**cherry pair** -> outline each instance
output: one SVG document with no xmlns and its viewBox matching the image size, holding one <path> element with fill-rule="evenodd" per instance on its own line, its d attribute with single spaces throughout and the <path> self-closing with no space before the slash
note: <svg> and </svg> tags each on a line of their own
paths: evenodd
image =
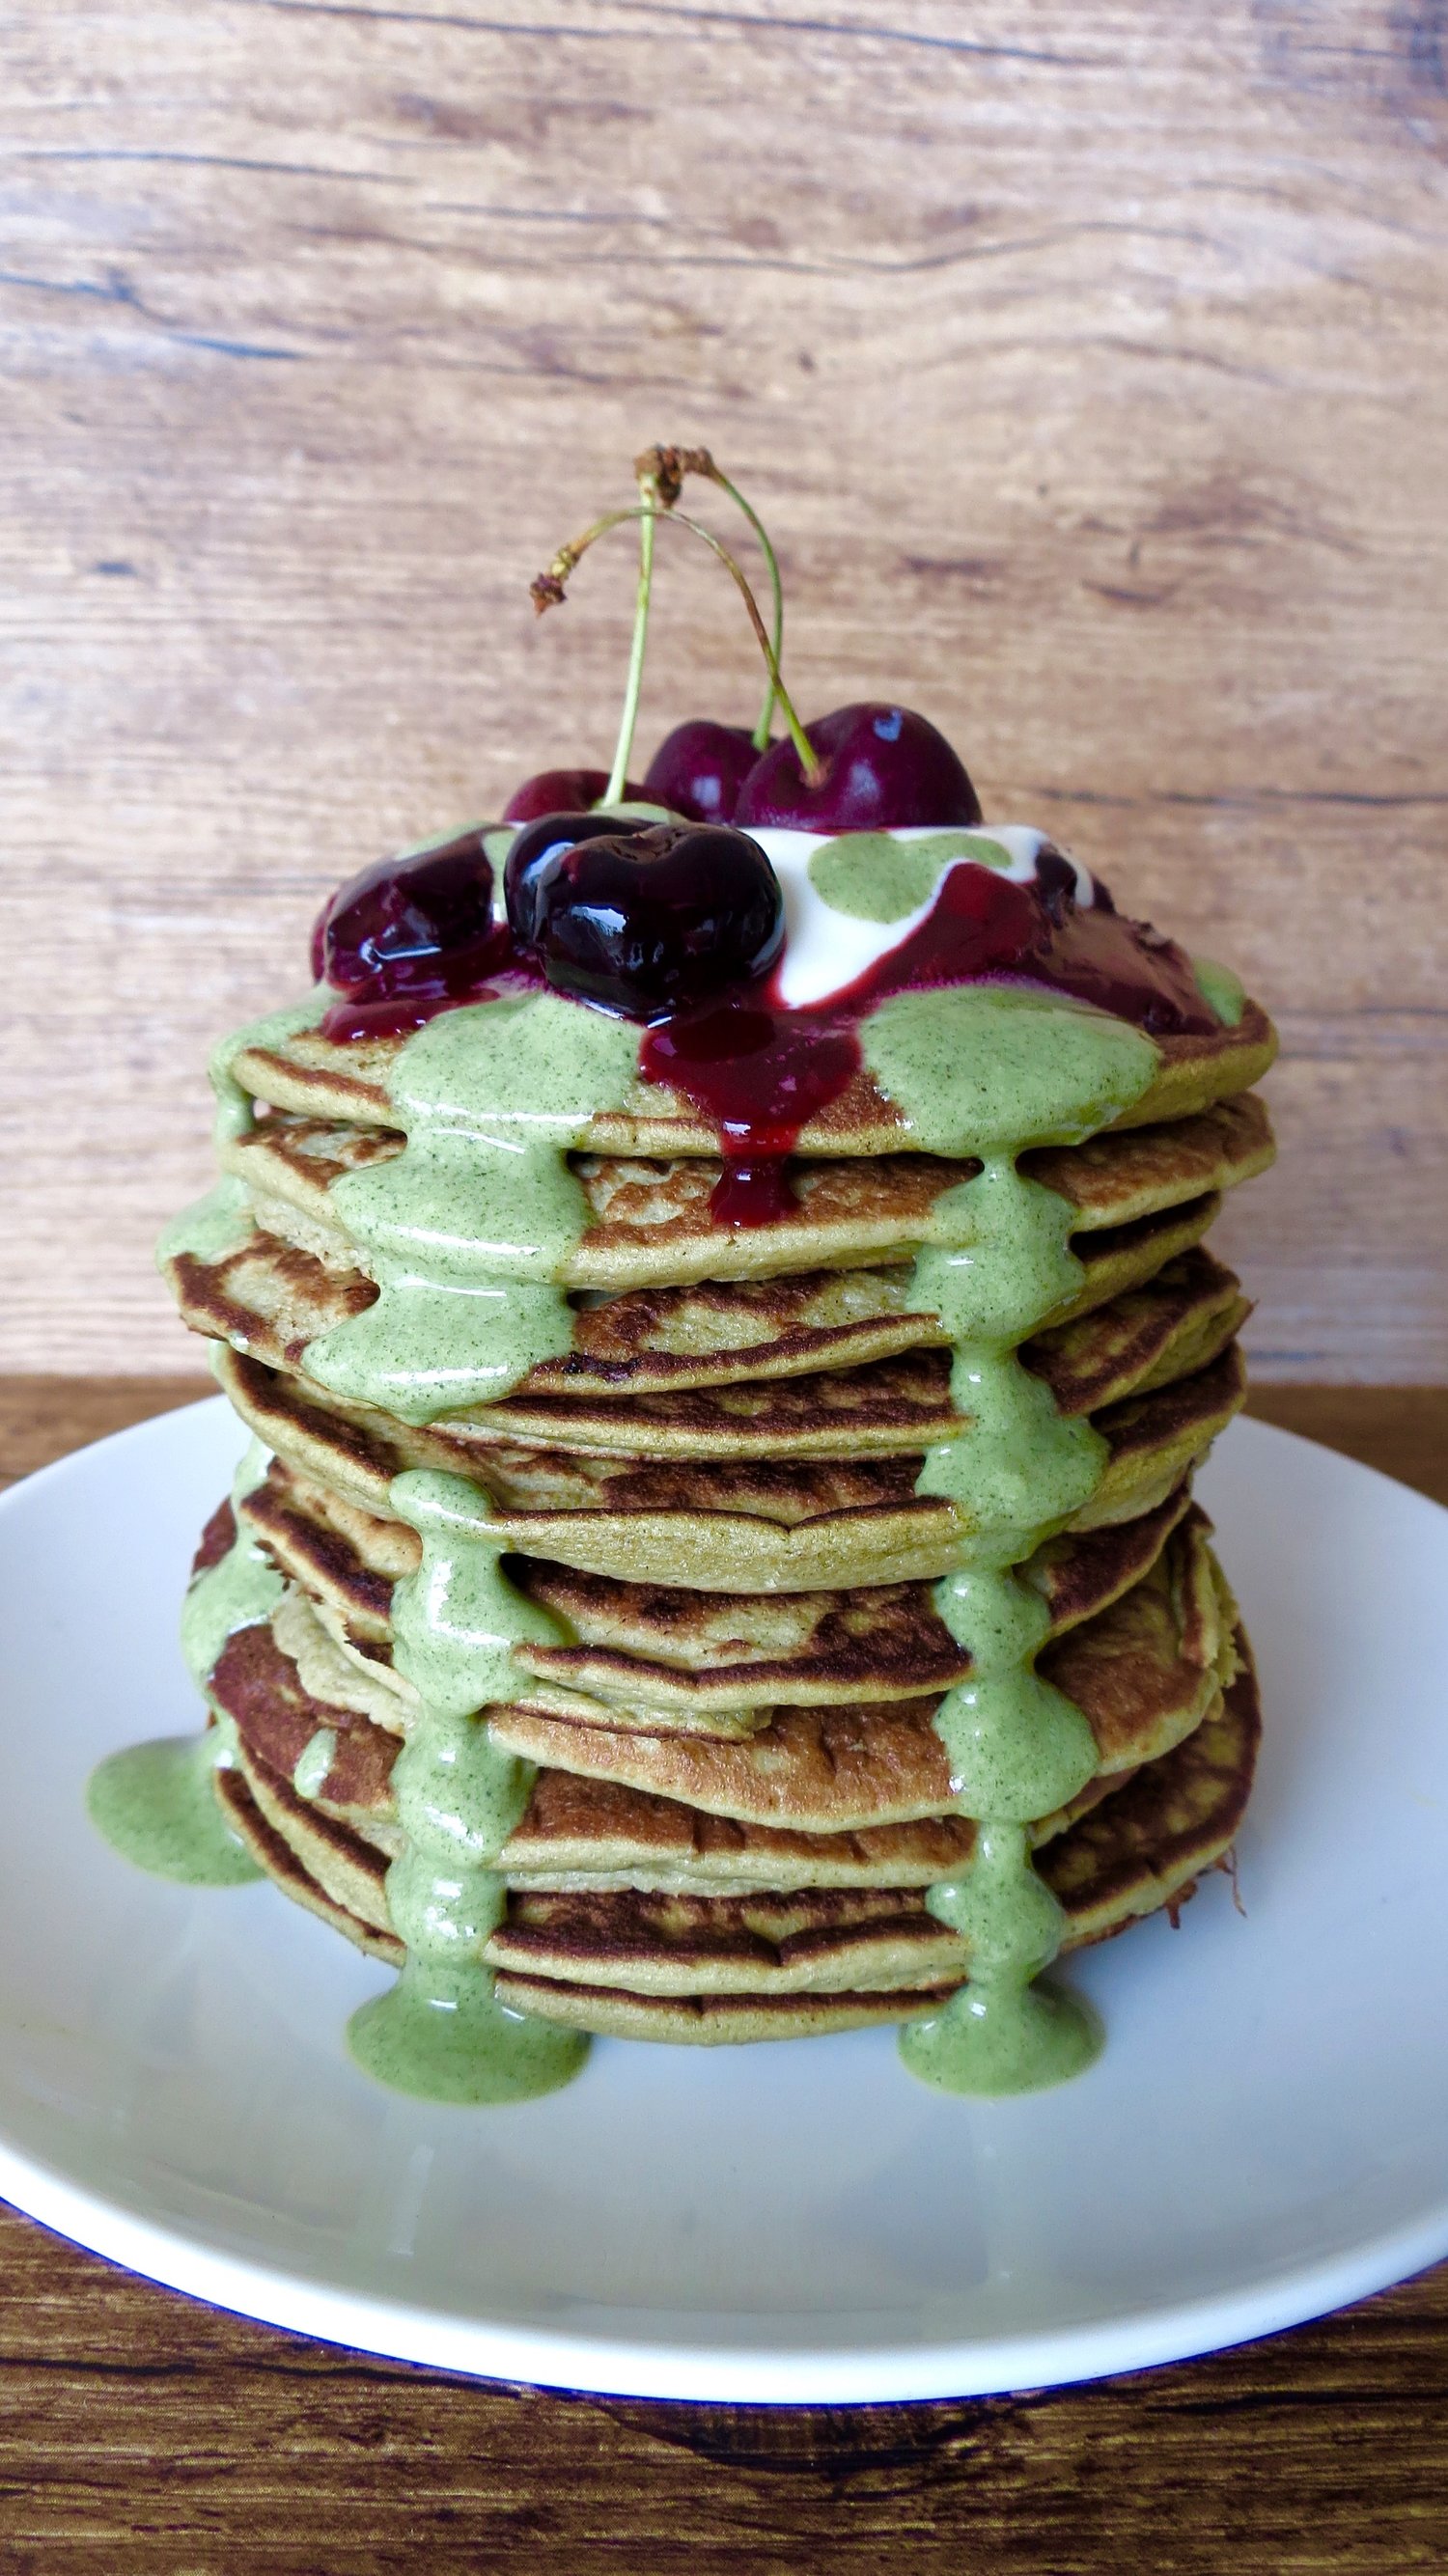
<svg viewBox="0 0 1448 2576">
<path fill-rule="evenodd" d="M 815 779 L 806 776 L 796 745 L 789 739 L 773 742 L 761 754 L 747 729 L 698 718 L 677 726 L 654 755 L 641 787 L 627 786 L 626 797 L 651 801 L 695 822 L 793 828 L 824 832 L 884 830 L 910 825 L 969 826 L 981 820 L 981 808 L 969 776 L 948 741 L 926 718 L 885 702 L 864 702 L 839 709 L 803 728 L 819 767 Z M 541 773 L 516 791 L 504 819 L 520 822 L 596 804 L 608 783 L 602 772 L 561 770 Z"/>
</svg>

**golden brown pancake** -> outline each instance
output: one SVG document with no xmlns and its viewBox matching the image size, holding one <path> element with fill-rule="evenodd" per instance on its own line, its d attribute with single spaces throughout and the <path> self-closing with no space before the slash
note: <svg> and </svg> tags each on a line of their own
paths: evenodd
<svg viewBox="0 0 1448 2576">
<path fill-rule="evenodd" d="M 927 1695 L 965 1677 L 970 1664 L 936 1613 L 929 1584 L 905 1584 L 787 1595 L 703 1594 L 669 1587 L 623 1584 L 530 1562 L 520 1576 L 525 1589 L 566 1621 L 577 1642 L 559 1646 L 525 1645 L 515 1655 L 522 1669 L 620 1707 L 665 1715 L 670 1726 L 728 1732 L 751 1726 L 760 1707 L 801 1704 L 830 1705 Z M 1056 1634 L 1105 1609 L 1146 1574 L 1190 1503 L 1183 1485 L 1153 1512 L 1122 1526 L 1049 1541 L 1023 1570 L 1048 1601 Z"/>
<path fill-rule="evenodd" d="M 314 1030 L 238 1050 L 232 1068 L 238 1082 L 259 1100 L 300 1116 L 389 1129 L 394 1121 L 389 1079 L 405 1040 L 395 1037 L 335 1042 Z M 1115 1124 L 1120 1128 L 1174 1120 L 1250 1089 L 1270 1067 L 1276 1052 L 1276 1035 L 1259 1005 L 1248 1000 L 1239 1025 L 1202 1035 L 1156 1038 L 1159 1066 L 1151 1086 Z M 719 1130 L 667 1087 L 638 1081 L 625 1108 L 596 1115 L 583 1140 L 593 1151 L 616 1154 L 711 1155 L 719 1153 Z M 800 1130 L 796 1150 L 804 1156 L 879 1155 L 911 1149 L 912 1135 L 904 1115 L 863 1069 L 842 1094 Z"/>
<path fill-rule="evenodd" d="M 539 1765 L 624 1784 L 717 1815 L 826 1833 L 940 1815 L 952 1807 L 949 1765 L 932 1723 L 937 1698 L 783 1708 L 743 1739 L 599 1724 L 591 1718 L 548 1714 L 524 1700 L 489 1712 L 493 1741 Z M 1038 1669 L 1086 1715 L 1096 1740 L 1102 1773 L 1122 1772 L 1159 1757 L 1203 1720 L 1233 1671 L 1230 1642 L 1235 1611 L 1199 1524 L 1177 1532 L 1148 1576 L 1108 1610 L 1043 1652 Z"/>
<path fill-rule="evenodd" d="M 569 1871 L 579 1866 L 572 1848 L 581 1829 L 603 1836 L 613 1867 L 620 1830 L 677 1851 L 684 1810 L 695 1834 L 716 1818 L 767 1828 L 765 1855 L 784 1832 L 815 1845 L 845 1835 L 877 1858 L 876 1829 L 944 1817 L 955 1831 L 948 1763 L 932 1726 L 936 1700 L 785 1710 L 744 1742 L 581 1721 L 524 1699 L 486 1713 L 494 1742 L 541 1767 L 533 1800 L 504 1857 L 532 1871 L 540 1848 Z M 1158 1757 L 1204 1720 L 1234 1670 L 1231 1603 L 1207 1544 L 1203 1519 L 1193 1514 L 1173 1535 L 1151 1573 L 1111 1609 L 1046 1650 L 1039 1669 L 1084 1712 L 1096 1737 L 1102 1774 L 1124 1773 Z M 212 1702 L 235 1723 L 244 1756 L 285 1780 L 324 1746 L 308 1802 L 396 1846 L 391 1771 L 411 1707 L 340 1659 L 303 1595 L 292 1593 L 267 1624 L 238 1631 L 227 1641 L 208 1684 Z M 580 1823 L 575 1791 L 595 1792 Z M 739 1864 L 758 1885 L 757 1853 Z M 1061 1829 L 1060 1816 L 1041 1821 L 1040 1837 Z M 842 1847 L 819 1864 L 861 1857 Z M 564 1813 L 570 1854 L 560 1859 Z"/>
<path fill-rule="evenodd" d="M 554 1646 L 523 1642 L 513 1650 L 520 1670 L 610 1705 L 666 1714 L 671 1727 L 728 1733 L 752 1729 L 765 1705 L 863 1701 L 928 1694 L 964 1677 L 969 1664 L 937 1615 L 928 1584 L 785 1595 L 708 1594 L 599 1578 L 528 1560 L 510 1559 L 511 1577 L 563 1620 L 574 1642 Z M 282 1570 L 304 1586 L 333 1635 L 362 1655 L 390 1657 L 392 1588 L 397 1576 L 415 1571 L 421 1546 L 410 1527 L 363 1513 L 276 1461 L 241 1509 Z M 1024 1572 L 1047 1599 L 1056 1634 L 1103 1610 L 1146 1573 L 1190 1504 L 1184 1484 L 1153 1511 L 1132 1522 L 1046 1542 Z"/>
<path fill-rule="evenodd" d="M 440 1416 L 429 1429 L 468 1448 L 554 1447 L 585 1455 L 686 1458 L 909 1455 L 959 1430 L 945 1348 L 925 1348 L 822 1372 L 751 1379 L 747 1352 L 720 1353 L 711 1385 L 649 1394 L 636 1387 L 539 1395 L 521 1391 L 498 1403 Z M 1251 1310 L 1232 1273 L 1197 1249 L 1167 1260 L 1151 1278 L 1023 1345 L 1023 1361 L 1051 1387 L 1059 1411 L 1089 1412 L 1198 1369 L 1220 1353 Z M 180 1254 L 173 1265 L 192 1327 L 217 1333 L 264 1365 L 304 1373 L 306 1346 L 316 1336 L 366 1309 L 371 1284 L 340 1278 L 308 1255 L 260 1237 L 214 1264 Z"/>
<path fill-rule="evenodd" d="M 706 2041 L 796 2035 L 930 2009 L 962 1977 L 969 1955 L 907 1888 L 884 1887 L 865 1891 L 811 1890 L 718 1898 L 584 1890 L 568 1895 L 515 1892 L 485 1954 L 499 1969 L 498 1992 L 514 2008 L 623 2036 Z M 1250 1791 L 1261 1724 L 1255 1677 L 1240 1637 L 1241 1668 L 1216 1716 L 1051 1844 L 1037 1865 L 1068 1911 L 1067 1949 L 1102 1939 L 1147 1912 L 1183 1902 L 1199 1877 L 1229 1850 Z M 373 1847 L 339 1827 L 315 1831 L 305 1859 L 288 1838 L 298 1800 L 258 1771 L 217 1773 L 218 1793 L 236 1830 L 283 1889 L 377 1955 L 400 1961 L 401 1945 L 385 1928 L 385 1863 Z"/>
<path fill-rule="evenodd" d="M 578 1290 L 632 1292 L 897 1262 L 935 1234 L 935 1211 L 975 1165 L 898 1154 L 872 1163 L 796 1163 L 794 1213 L 782 1223 L 733 1228 L 713 1216 L 710 1197 L 721 1167 L 711 1163 L 629 1164 L 580 1158 L 590 1221 L 582 1241 L 557 1274 L 564 1285 Z M 372 1302 L 364 1266 L 338 1222 L 321 1175 L 342 1176 L 340 1130 L 323 1129 L 327 1155 L 312 1154 L 313 1123 L 269 1121 L 222 1152 L 250 1178 L 261 1230 L 218 1261 L 179 1251 L 163 1264 L 184 1316 L 195 1329 L 232 1340 L 277 1364 L 300 1365 L 307 1345 Z M 1083 1279 L 1059 1314 L 1078 1313 L 1140 1282 L 1206 1231 L 1221 1191 L 1267 1167 L 1274 1149 L 1262 1104 L 1252 1099 L 1227 1103 L 1185 1121 L 1023 1156 L 1021 1167 L 1075 1205 Z M 382 1142 L 361 1134 L 353 1139 L 358 1156 L 376 1161 Z M 932 1315 L 917 1339 L 940 1343 L 940 1326 Z M 522 1392 L 543 1392 L 534 1374 Z"/>
<path fill-rule="evenodd" d="M 960 1528 L 949 1503 L 915 1494 L 920 1456 L 861 1460 L 641 1464 L 494 1444 L 478 1451 L 436 1428 L 410 1429 L 380 1412 L 317 1398 L 293 1379 L 229 1349 L 218 1355 L 217 1378 L 244 1422 L 296 1471 L 374 1516 L 386 1515 L 393 1477 L 407 1467 L 432 1467 L 468 1478 L 488 1496 L 497 1536 L 516 1551 L 596 1574 L 711 1591 L 789 1591 L 936 1579 L 955 1563 Z M 1205 1370 L 1093 1417 L 1110 1453 L 1098 1489 L 1067 1525 L 1077 1531 L 1107 1527 L 1151 1511 L 1180 1483 L 1245 1400 L 1245 1372 L 1235 1343 Z"/>
</svg>

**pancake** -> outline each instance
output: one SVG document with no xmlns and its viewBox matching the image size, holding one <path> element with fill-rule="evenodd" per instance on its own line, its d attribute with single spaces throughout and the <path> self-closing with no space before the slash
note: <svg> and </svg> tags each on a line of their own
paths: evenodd
<svg viewBox="0 0 1448 2576">
<path fill-rule="evenodd" d="M 386 1923 L 382 1885 L 387 1864 L 360 1837 L 337 1827 L 330 1828 L 330 1849 L 320 1834 L 314 1836 L 310 1868 L 259 1805 L 243 1767 L 220 1767 L 215 1775 L 216 1795 L 229 1824 L 269 1878 L 287 1895 L 372 1956 L 398 1967 L 405 1957 L 404 1945 Z"/>
<path fill-rule="evenodd" d="M 369 1514 L 386 1516 L 393 1478 L 408 1467 L 429 1467 L 465 1477 L 488 1497 L 492 1529 L 512 1549 L 590 1573 L 709 1591 L 799 1591 L 937 1579 L 956 1562 L 961 1526 L 949 1503 L 915 1494 L 920 1456 L 865 1460 L 639 1464 L 493 1444 L 477 1450 L 436 1428 L 412 1429 L 377 1411 L 317 1398 L 297 1381 L 227 1348 L 217 1355 L 216 1377 L 244 1422 L 293 1469 Z M 1066 1524 L 1077 1532 L 1107 1527 L 1151 1511 L 1177 1487 L 1245 1400 L 1245 1370 L 1234 1343 L 1204 1370 L 1092 1417 L 1109 1451 L 1098 1488 Z"/>
<path fill-rule="evenodd" d="M 608 2013 L 608 2028 L 623 2037 L 748 2039 L 805 2036 L 903 2019 L 937 2005 L 952 1988 L 943 1984 L 937 1989 L 853 1996 L 848 1993 L 761 1995 L 751 2000 L 716 1997 L 666 2000 L 589 1988 L 589 2000 L 596 2013 Z M 219 1772 L 216 1791 L 233 1830 L 280 1890 L 371 1955 L 399 1968 L 406 1956 L 402 1942 L 348 1902 L 349 1894 L 360 1895 L 364 1903 L 372 1862 L 363 1845 L 349 1858 L 342 1838 L 321 1865 L 327 1877 L 313 1876 L 268 1818 L 240 1770 Z M 572 1991 L 548 1979 L 546 1997 L 557 2018 Z M 519 1989 L 534 1981 L 513 1976 L 508 1985 Z M 527 2000 L 514 2001 L 514 2009 L 531 2010 Z"/>
<path fill-rule="evenodd" d="M 512 2008 L 615 2035 L 704 2041 L 790 2036 L 933 2009 L 969 1966 L 965 1945 L 936 1922 L 907 1888 L 884 1888 L 864 1893 L 824 1890 L 732 1897 L 511 1893 L 505 1918 L 485 1947 L 498 1972 L 497 1993 Z M 1240 1668 L 1218 1712 L 1180 1746 L 1138 1774 L 1044 1852 L 1038 1867 L 1068 1914 L 1067 1950 L 1098 1941 L 1147 1913 L 1186 1901 L 1199 1877 L 1229 1851 L 1249 1795 L 1261 1727 L 1255 1677 L 1239 1635 Z M 282 1889 L 375 1954 L 399 1963 L 403 1947 L 385 1928 L 384 1863 L 371 1845 L 335 1826 L 301 1857 L 279 1824 L 292 1822 L 286 1794 L 254 1769 L 219 1771 L 216 1788 L 235 1830 Z"/>
<path fill-rule="evenodd" d="M 616 1723 L 667 1724 L 675 1731 L 752 1732 L 761 1709 L 793 1705 L 838 1706 L 935 1694 L 966 1675 L 970 1663 L 936 1613 L 930 1585 L 922 1583 L 791 1594 L 715 1596 L 662 1586 L 626 1585 L 530 1562 L 521 1577 L 525 1589 L 566 1621 L 577 1642 L 515 1649 L 515 1661 L 531 1675 L 571 1686 L 614 1708 Z M 1153 1512 L 1115 1528 L 1049 1541 L 1022 1571 L 1048 1601 L 1055 1635 L 1106 1609 L 1147 1572 L 1190 1503 L 1184 1484 Z"/>
<path fill-rule="evenodd" d="M 822 1372 L 751 1379 L 746 1354 L 721 1354 L 713 1385 L 655 1393 L 584 1388 L 568 1395 L 516 1393 L 502 1402 L 439 1415 L 427 1428 L 469 1447 L 560 1448 L 576 1454 L 679 1458 L 881 1456 L 915 1452 L 959 1430 L 947 1350 L 921 1347 L 909 1353 Z M 1050 1386 L 1060 1412 L 1087 1412 L 1202 1367 L 1229 1343 L 1251 1309 L 1232 1273 L 1199 1250 L 1168 1258 L 1147 1281 L 1038 1336 L 1022 1348 L 1023 1361 Z M 313 1256 L 259 1237 L 213 1264 L 178 1255 L 175 1266 L 186 1319 L 265 1365 L 305 1373 L 306 1347 L 315 1336 L 366 1310 L 372 1286 L 328 1272 Z"/>
<path fill-rule="evenodd" d="M 615 1787 L 701 1819 L 721 1818 L 816 1839 L 847 1834 L 869 1841 L 876 1828 L 953 1817 L 949 1767 L 931 1722 L 936 1700 L 786 1711 L 742 1743 L 688 1734 L 618 1730 L 520 1702 L 486 1712 L 493 1743 L 541 1767 L 533 1799 L 503 1857 L 532 1869 L 540 1843 L 556 1844 L 568 1788 L 551 1774 L 601 1790 L 593 1825 L 614 1835 L 606 1794 Z M 1234 1611 L 1197 1515 L 1178 1528 L 1150 1574 L 1111 1609 L 1044 1652 L 1039 1669 L 1085 1713 L 1097 1743 L 1100 1774 L 1124 1773 L 1159 1757 L 1204 1720 L 1235 1670 L 1231 1640 Z M 244 1755 L 284 1778 L 297 1777 L 304 1758 L 313 1767 L 307 1802 L 396 1846 L 391 1772 L 413 1703 L 395 1698 L 393 1681 L 344 1665 L 303 1595 L 292 1593 L 266 1624 L 238 1631 L 227 1641 L 208 1683 L 212 1702 L 235 1723 Z M 668 1815 L 644 1820 L 654 1844 L 662 1827 L 677 1841 L 678 1819 Z M 1054 1816 L 1037 1827 L 1040 1839 L 1061 1827 Z"/>
<path fill-rule="evenodd" d="M 255 1043 L 237 1048 L 231 1058 L 232 1074 L 258 1101 L 304 1117 L 389 1129 L 395 1119 L 389 1083 L 404 1041 L 393 1037 L 329 1041 L 314 1027 L 283 1036 L 259 1033 Z M 1156 1037 L 1159 1065 L 1150 1086 L 1114 1124 L 1125 1128 L 1179 1119 L 1250 1089 L 1268 1070 L 1276 1054 L 1276 1036 L 1263 1010 L 1248 999 L 1238 1024 L 1200 1035 Z M 583 1139 L 590 1150 L 615 1154 L 707 1156 L 719 1153 L 719 1130 L 666 1086 L 638 1081 L 624 1108 L 594 1116 Z M 910 1149 L 913 1137 L 906 1117 L 863 1069 L 840 1096 L 798 1130 L 795 1150 L 804 1155 L 871 1157 Z"/>
<path fill-rule="evenodd" d="M 943 1814 L 952 1805 L 949 1763 L 931 1722 L 939 1699 L 777 1709 L 768 1724 L 740 1740 L 632 1727 L 624 1729 L 539 1712 L 525 1703 L 491 1709 L 488 1718 L 495 1743 L 539 1765 L 609 1780 L 684 1803 L 700 1812 L 831 1833 Z M 1124 1771 L 1159 1757 L 1203 1721 L 1233 1670 L 1230 1642 L 1234 1608 L 1199 1525 L 1177 1532 L 1148 1576 L 1109 1610 L 1043 1652 L 1037 1669 L 1085 1714 L 1095 1738 L 1101 1773 Z"/>
<path fill-rule="evenodd" d="M 666 1161 L 580 1154 L 571 1157 L 586 1214 L 583 1238 L 556 1275 L 565 1287 L 605 1290 L 752 1276 L 859 1263 L 937 1239 L 937 1212 L 946 1196 L 981 1166 L 916 1153 L 815 1162 L 797 1156 L 786 1165 L 788 1209 L 775 1221 L 740 1227 L 719 1223 L 711 1203 L 725 1166 L 715 1157 Z M 1071 1202 L 1080 1232 L 1119 1227 L 1252 1176 L 1272 1159 L 1271 1132 L 1261 1102 L 1250 1098 L 1222 1103 L 1185 1118 L 1119 1135 L 1109 1131 L 1073 1148 L 1037 1148 L 1021 1156 L 1021 1171 Z M 402 1153 L 406 1139 L 276 1116 L 220 1146 L 219 1163 L 244 1181 L 263 1227 L 334 1260 L 365 1265 L 330 1194 L 337 1180 Z"/>
<path fill-rule="evenodd" d="M 951 1365 L 946 1351 L 921 1351 L 903 1357 L 793 1378 L 632 1398 L 517 1396 L 441 1422 L 468 1444 L 493 1440 L 585 1454 L 704 1460 L 746 1456 L 867 1458 L 913 1453 L 961 1431 L 965 1421 L 951 1400 Z M 1190 1374 L 1219 1355 L 1251 1311 L 1232 1274 L 1198 1251 L 1169 1264 L 1143 1287 L 1038 1338 L 1022 1352 L 1024 1364 L 1048 1384 L 1061 1414 L 1085 1413 Z"/>
<path fill-rule="evenodd" d="M 520 1670 L 652 1721 L 665 1712 L 672 1727 L 723 1733 L 753 1730 L 768 1705 L 854 1702 L 929 1694 L 963 1677 L 969 1664 L 939 1618 L 927 1584 L 790 1595 L 710 1594 L 608 1580 L 525 1559 L 508 1560 L 510 1577 L 564 1622 L 574 1641 L 552 1646 L 522 1641 L 513 1651 Z M 276 1461 L 240 1508 L 281 1569 L 306 1588 L 331 1634 L 355 1653 L 390 1655 L 392 1587 L 417 1567 L 421 1545 L 411 1527 L 362 1512 Z M 1108 1606 L 1145 1573 L 1190 1505 L 1185 1483 L 1152 1512 L 1118 1526 L 1048 1541 L 1023 1570 L 1050 1606 L 1055 1634 Z"/>
</svg>

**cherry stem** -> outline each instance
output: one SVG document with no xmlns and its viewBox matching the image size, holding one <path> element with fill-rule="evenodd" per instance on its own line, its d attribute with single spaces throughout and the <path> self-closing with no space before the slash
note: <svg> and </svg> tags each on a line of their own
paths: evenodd
<svg viewBox="0 0 1448 2576">
<path fill-rule="evenodd" d="M 764 555 L 770 578 L 773 601 L 772 640 L 775 668 L 779 668 L 782 658 L 784 611 L 782 581 L 776 555 L 762 520 L 739 488 L 715 466 L 711 477 L 736 504 L 751 525 Z M 771 677 L 767 684 L 761 711 L 752 735 L 753 747 L 762 754 L 768 746 L 776 699 L 776 681 Z"/>
<path fill-rule="evenodd" d="M 735 503 L 754 531 L 768 568 L 773 600 L 772 641 L 776 668 L 782 661 L 784 611 L 782 582 L 777 558 L 763 521 L 747 498 L 717 464 L 709 450 L 655 447 L 637 458 L 634 470 L 649 483 L 665 510 L 672 509 L 690 472 L 713 482 Z M 768 746 L 776 695 L 774 678 L 768 682 L 761 712 L 751 737 L 756 750 L 762 753 Z"/>
<path fill-rule="evenodd" d="M 613 763 L 601 804 L 609 808 L 623 799 L 637 718 L 644 666 L 651 590 L 655 533 L 658 514 L 656 482 L 646 473 L 639 476 L 641 507 L 639 530 L 639 565 L 634 626 L 629 666 Z"/>
<path fill-rule="evenodd" d="M 608 512 L 575 539 L 559 549 L 543 574 L 535 577 L 530 590 L 538 614 L 563 600 L 567 581 L 583 554 L 602 536 L 626 521 L 667 519 L 688 529 L 706 544 L 730 573 L 745 603 L 769 676 L 772 700 L 778 704 L 807 781 L 813 785 L 821 775 L 822 765 L 804 730 L 781 676 L 777 651 L 767 631 L 752 588 L 733 554 L 701 523 L 671 505 L 660 513 L 651 502 Z"/>
</svg>

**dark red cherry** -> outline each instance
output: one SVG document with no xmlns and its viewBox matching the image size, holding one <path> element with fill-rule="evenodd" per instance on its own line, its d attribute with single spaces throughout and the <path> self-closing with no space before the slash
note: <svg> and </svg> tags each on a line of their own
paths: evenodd
<svg viewBox="0 0 1448 2576">
<path fill-rule="evenodd" d="M 782 894 L 771 865 L 755 841 L 727 827 L 667 824 L 583 841 L 555 853 L 539 871 L 536 883 L 537 946 L 545 977 L 558 989 L 645 1021 L 697 1003 L 766 974 L 779 955 L 784 933 Z"/>
<path fill-rule="evenodd" d="M 325 908 L 313 937 L 313 960 L 330 986 L 351 996 L 381 997 L 407 991 L 456 986 L 474 971 L 483 974 L 501 946 L 492 919 L 493 870 L 484 850 L 482 830 L 474 829 L 442 842 L 377 861 L 338 890 Z"/>
<path fill-rule="evenodd" d="M 545 815 L 522 826 L 510 847 L 504 871 L 504 890 L 508 921 L 516 941 L 524 948 L 532 948 L 537 938 L 537 892 L 540 873 L 549 859 L 586 840 L 606 837 L 620 840 L 635 837 L 646 828 L 642 821 L 633 825 L 614 814 L 564 811 Z"/>
<path fill-rule="evenodd" d="M 981 807 L 970 779 L 951 745 L 927 719 L 907 709 L 882 703 L 862 703 L 841 708 L 804 728 L 823 766 L 816 782 L 806 780 L 794 743 L 783 739 L 761 755 L 741 786 L 734 818 L 741 827 L 771 826 L 833 832 L 881 830 L 914 825 L 973 825 L 981 820 Z"/>
<path fill-rule="evenodd" d="M 608 785 L 608 772 L 589 768 L 559 769 L 542 772 L 526 780 L 514 793 L 504 809 L 503 821 L 514 823 L 526 822 L 564 811 L 586 810 L 599 803 Z M 628 801 L 642 801 L 644 789 L 629 781 L 622 792 Z"/>
<path fill-rule="evenodd" d="M 657 749 L 645 774 L 644 795 L 692 821 L 729 824 L 733 818 L 740 787 L 759 758 L 750 729 L 698 718 L 677 726 Z"/>
</svg>

